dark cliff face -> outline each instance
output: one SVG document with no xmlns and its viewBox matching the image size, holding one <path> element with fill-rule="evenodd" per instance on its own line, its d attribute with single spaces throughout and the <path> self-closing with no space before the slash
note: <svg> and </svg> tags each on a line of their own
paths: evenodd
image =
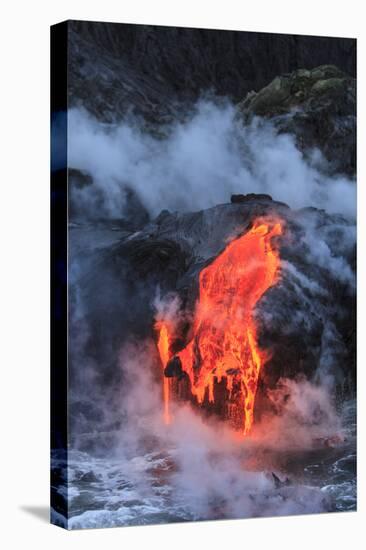
<svg viewBox="0 0 366 550">
<path fill-rule="evenodd" d="M 242 100 L 250 90 L 257 91 L 268 84 L 275 76 L 302 68 L 310 69 L 323 64 L 334 64 L 351 76 L 355 77 L 356 65 L 356 41 L 352 39 L 241 32 L 154 26 L 69 21 L 69 96 L 72 105 L 81 101 L 88 110 L 107 120 L 117 118 L 133 107 L 136 112 L 150 119 L 158 117 L 163 121 L 173 115 L 176 102 L 194 101 L 203 91 L 212 90 L 216 95 L 229 97 L 235 102 Z"/>
</svg>

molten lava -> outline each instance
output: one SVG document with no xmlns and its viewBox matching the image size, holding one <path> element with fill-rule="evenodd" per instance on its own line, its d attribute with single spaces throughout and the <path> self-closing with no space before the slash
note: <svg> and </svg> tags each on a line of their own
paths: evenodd
<svg viewBox="0 0 366 550">
<path fill-rule="evenodd" d="M 167 325 L 163 323 L 156 323 L 156 327 L 159 332 L 158 346 L 159 354 L 164 368 L 167 363 L 170 357 L 169 347 L 170 347 L 169 337 Z M 169 378 L 166 378 L 163 372 L 163 387 L 164 409 L 164 421 L 166 424 L 170 424 L 171 420 L 169 409 L 170 389 L 170 382 Z"/>
<path fill-rule="evenodd" d="M 280 262 L 279 255 L 270 242 L 273 237 L 282 234 L 281 223 L 256 222 L 247 233 L 231 242 L 226 248 L 211 264 L 201 271 L 199 279 L 199 298 L 196 304 L 191 339 L 187 346 L 176 355 L 181 360 L 182 370 L 189 376 L 191 391 L 201 405 L 207 398 L 209 403 L 215 403 L 215 385 L 226 379 L 227 398 L 227 418 L 240 418 L 241 429 L 245 436 L 249 433 L 253 423 L 255 399 L 260 369 L 267 357 L 267 353 L 260 349 L 257 340 L 257 325 L 253 314 L 256 305 L 265 292 L 277 281 Z M 168 326 L 162 321 L 158 327 L 159 333 L 158 347 L 163 367 L 171 357 L 169 345 L 170 338 Z M 164 378 L 165 419 L 169 422 L 169 379 Z"/>
</svg>

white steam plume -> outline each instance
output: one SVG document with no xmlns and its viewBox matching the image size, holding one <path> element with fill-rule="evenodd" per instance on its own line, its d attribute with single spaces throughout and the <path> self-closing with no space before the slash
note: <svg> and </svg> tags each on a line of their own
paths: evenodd
<svg viewBox="0 0 366 550">
<path fill-rule="evenodd" d="M 120 358 L 121 366 L 129 381 L 128 398 L 124 400 L 127 421 L 121 432 L 120 445 L 116 452 L 117 457 L 127 452 L 132 456 L 141 452 L 145 441 L 154 436 L 159 443 L 154 445 L 169 455 L 174 467 L 169 478 L 173 490 L 175 506 L 188 506 L 193 518 L 201 519 L 246 517 L 318 512 L 327 510 L 329 503 L 321 491 L 297 484 L 276 486 L 272 476 L 272 465 L 260 451 L 269 447 L 273 451 L 310 449 L 315 438 L 332 435 L 340 427 L 326 390 L 307 381 L 284 380 L 272 396 L 278 415 L 265 419 L 264 425 L 259 425 L 253 439 L 245 440 L 233 436 L 231 429 L 221 422 L 204 420 L 187 405 L 172 404 L 173 423 L 168 426 L 164 426 L 161 385 L 153 373 L 161 367 L 154 363 L 153 342 L 125 345 Z"/>
<path fill-rule="evenodd" d="M 270 193 L 275 200 L 284 201 L 292 207 L 314 206 L 324 208 L 329 212 L 339 212 L 351 217 L 355 215 L 356 187 L 354 182 L 342 176 L 328 177 L 318 170 L 320 152 L 313 154 L 314 162 L 304 160 L 291 135 L 277 135 L 272 125 L 256 119 L 250 126 L 244 126 L 237 120 L 235 107 L 228 102 L 218 105 L 213 102 L 203 100 L 197 103 L 194 113 L 186 122 L 173 124 L 168 130 L 166 138 L 155 137 L 143 131 L 137 121 L 129 120 L 116 125 L 102 124 L 84 110 L 72 108 L 68 114 L 68 159 L 70 167 L 89 172 L 94 180 L 94 184 L 74 191 L 74 197 L 87 217 L 97 210 L 100 216 L 122 217 L 126 187 L 132 188 L 153 217 L 163 209 L 183 211 L 194 211 L 229 201 L 231 193 Z"/>
</svg>

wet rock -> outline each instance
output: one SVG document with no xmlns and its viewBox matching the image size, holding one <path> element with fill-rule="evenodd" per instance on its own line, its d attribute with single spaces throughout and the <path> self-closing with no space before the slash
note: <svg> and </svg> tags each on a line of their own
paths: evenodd
<svg viewBox="0 0 366 550">
<path fill-rule="evenodd" d="M 89 483 L 94 483 L 100 481 L 100 477 L 96 476 L 96 474 L 92 471 L 90 471 L 85 473 L 80 476 L 79 481 Z"/>
</svg>

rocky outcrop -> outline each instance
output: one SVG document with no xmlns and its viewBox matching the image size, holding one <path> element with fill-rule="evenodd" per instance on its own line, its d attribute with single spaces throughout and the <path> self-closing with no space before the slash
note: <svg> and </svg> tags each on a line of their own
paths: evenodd
<svg viewBox="0 0 366 550">
<path fill-rule="evenodd" d="M 272 121 L 280 133 L 290 133 L 294 135 L 299 149 L 306 153 L 315 148 L 319 148 L 329 163 L 327 170 L 335 173 L 339 172 L 354 176 L 356 169 L 356 80 L 335 66 L 331 65 L 322 65 L 311 70 L 300 69 L 291 73 L 278 76 L 258 92 L 250 92 L 238 106 L 239 111 L 246 123 L 256 115 Z"/>
<path fill-rule="evenodd" d="M 354 349 L 351 343 L 354 317 L 350 314 L 344 326 L 344 313 L 353 305 L 354 289 L 352 282 L 354 251 L 353 245 L 340 246 L 343 233 L 347 234 L 352 225 L 340 216 L 331 216 L 322 211 L 311 209 L 293 211 L 283 204 L 261 195 L 255 200 L 254 193 L 249 201 L 219 205 L 210 209 L 190 214 L 171 214 L 153 223 L 121 245 L 115 253 L 124 258 L 142 247 L 144 252 L 137 266 L 135 252 L 132 256 L 134 268 L 146 277 L 146 265 L 149 266 L 149 278 L 153 277 L 155 271 L 164 271 L 159 278 L 165 292 L 176 291 L 180 296 L 183 308 L 193 309 L 198 289 L 198 276 L 203 267 L 211 262 L 225 247 L 228 241 L 245 232 L 255 218 L 266 217 L 284 220 L 285 233 L 279 240 L 282 269 L 281 282 L 267 292 L 259 305 L 257 313 L 261 330 L 261 341 L 264 347 L 271 348 L 273 353 L 267 373 L 273 383 L 280 376 L 295 376 L 301 372 L 309 376 L 313 374 L 331 347 L 334 351 L 333 364 L 329 367 L 335 375 L 338 369 L 349 371 L 352 360 L 345 360 L 345 356 L 352 356 Z M 342 273 L 324 262 L 321 266 L 316 263 L 317 247 L 320 241 L 339 259 L 350 278 L 346 280 Z M 156 260 L 158 250 L 165 253 L 164 264 Z"/>
<path fill-rule="evenodd" d="M 281 377 L 293 379 L 303 375 L 308 379 L 326 379 L 334 388 L 339 400 L 354 395 L 356 379 L 355 345 L 356 341 L 355 254 L 354 225 L 341 216 L 328 214 L 313 207 L 295 211 L 267 196 L 251 194 L 248 200 L 236 201 L 193 213 L 163 212 L 155 219 L 136 231 L 117 228 L 112 220 L 100 224 L 74 224 L 69 230 L 69 249 L 71 254 L 69 303 L 70 335 L 69 374 L 77 400 L 69 399 L 70 425 L 74 437 L 96 426 L 105 427 L 104 410 L 109 410 L 117 392 L 115 413 L 117 419 L 121 400 L 129 387 L 123 380 L 132 374 L 120 368 L 120 351 L 135 342 L 144 347 L 148 341 L 150 358 L 154 361 L 154 373 L 158 376 L 161 366 L 156 345 L 157 337 L 155 330 L 157 299 L 162 303 L 173 295 L 179 299 L 178 323 L 171 351 L 175 354 L 184 349 L 190 339 L 191 320 L 198 294 L 200 272 L 220 254 L 231 240 L 245 233 L 256 218 L 282 219 L 284 226 L 283 236 L 276 238 L 281 260 L 281 276 L 279 282 L 265 293 L 255 309 L 260 349 L 270 351 L 267 362 L 261 370 L 256 400 L 255 415 L 269 410 L 268 390 L 275 387 Z M 178 360 L 167 365 L 165 375 L 179 383 L 182 398 L 190 395 L 186 379 Z M 80 406 L 83 397 L 89 403 L 90 383 L 98 390 L 98 397 L 88 408 Z M 205 412 L 219 414 L 222 403 L 218 400 L 213 411 L 208 403 Z M 85 365 L 90 374 L 87 384 L 80 372 L 80 365 Z M 138 355 L 132 347 L 132 358 L 138 370 Z M 118 429 L 118 420 L 110 429 Z M 218 390 L 226 393 L 222 383 Z"/>
</svg>

